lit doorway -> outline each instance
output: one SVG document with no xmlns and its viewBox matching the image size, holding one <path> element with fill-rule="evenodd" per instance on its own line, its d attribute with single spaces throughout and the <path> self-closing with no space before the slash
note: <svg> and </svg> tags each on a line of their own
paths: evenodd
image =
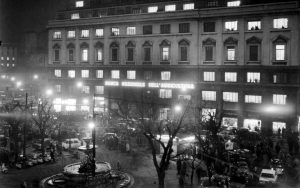
<svg viewBox="0 0 300 188">
<path fill-rule="evenodd" d="M 277 134 L 278 132 L 279 127 L 281 129 L 281 133 L 283 128 L 286 129 L 286 123 L 282 122 L 272 122 L 272 129 L 274 134 Z"/>
<path fill-rule="evenodd" d="M 227 117 L 223 117 L 222 120 L 222 126 L 229 128 L 237 128 L 238 119 L 237 118 Z"/>
<path fill-rule="evenodd" d="M 243 127 L 253 131 L 256 130 L 261 130 L 261 120 L 253 119 L 244 119 L 244 125 Z"/>
</svg>

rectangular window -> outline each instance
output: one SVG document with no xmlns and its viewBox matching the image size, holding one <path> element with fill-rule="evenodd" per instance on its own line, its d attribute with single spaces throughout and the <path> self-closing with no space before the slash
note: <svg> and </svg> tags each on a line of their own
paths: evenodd
<svg viewBox="0 0 300 188">
<path fill-rule="evenodd" d="M 259 104 L 262 103 L 262 96 L 254 95 L 245 95 L 245 103 L 255 103 Z"/>
<path fill-rule="evenodd" d="M 188 47 L 186 46 L 180 46 L 180 61 L 188 61 Z"/>
<path fill-rule="evenodd" d="M 180 23 L 179 26 L 179 33 L 189 33 L 190 31 L 190 24 L 188 23 Z"/>
<path fill-rule="evenodd" d="M 149 47 L 144 47 L 144 61 L 146 62 L 150 62 L 151 60 L 151 48 Z"/>
<path fill-rule="evenodd" d="M 276 52 L 275 50 L 276 55 L 275 53 L 276 57 L 275 56 L 276 60 L 276 61 L 280 61 L 285 60 L 285 45 L 275 45 L 275 48 Z"/>
<path fill-rule="evenodd" d="M 287 74 L 285 73 L 275 73 L 277 74 L 273 74 L 273 83 L 287 83 Z"/>
<path fill-rule="evenodd" d="M 61 37 L 61 31 L 55 31 L 53 34 L 53 39 L 61 39 L 62 35 Z"/>
<path fill-rule="evenodd" d="M 120 34 L 120 29 L 115 27 L 111 28 L 111 35 L 114 36 L 119 36 Z"/>
<path fill-rule="evenodd" d="M 284 29 L 288 28 L 288 18 L 277 18 L 279 19 L 274 19 L 273 22 L 273 28 L 278 29 Z"/>
<path fill-rule="evenodd" d="M 215 72 L 203 72 L 203 80 L 206 81 L 215 81 Z"/>
<path fill-rule="evenodd" d="M 240 6 L 240 2 L 241 4 L 240 0 L 236 0 L 234 1 L 228 1 L 227 3 L 227 7 L 235 7 Z"/>
<path fill-rule="evenodd" d="M 68 50 L 69 54 L 69 61 L 74 61 L 74 50 L 72 49 L 70 49 Z"/>
<path fill-rule="evenodd" d="M 98 48 L 97 50 L 96 48 L 96 61 L 103 61 L 103 49 L 102 48 Z"/>
<path fill-rule="evenodd" d="M 202 100 L 207 101 L 216 101 L 216 91 L 202 91 Z"/>
<path fill-rule="evenodd" d="M 164 71 L 162 72 L 161 73 L 161 80 L 170 80 L 171 78 L 171 72 L 169 71 Z"/>
<path fill-rule="evenodd" d="M 170 32 L 170 24 L 163 24 L 161 25 L 160 26 L 160 33 L 163 34 L 169 34 Z"/>
<path fill-rule="evenodd" d="M 147 80 L 151 80 L 152 78 L 152 71 L 145 71 L 144 74 L 144 79 Z"/>
<path fill-rule="evenodd" d="M 235 61 L 236 59 L 235 54 L 236 56 L 235 51 L 235 47 L 233 46 L 227 46 L 227 60 L 230 61 Z"/>
<path fill-rule="evenodd" d="M 77 8 L 85 6 L 84 5 L 84 1 L 76 1 L 76 6 Z"/>
<path fill-rule="evenodd" d="M 118 53 L 118 48 L 113 48 L 111 49 L 112 55 L 112 61 L 118 61 L 119 58 Z"/>
<path fill-rule="evenodd" d="M 247 72 L 247 82 L 250 83 L 259 83 L 260 81 L 260 73 L 258 72 Z"/>
<path fill-rule="evenodd" d="M 165 8 L 166 13 L 167 12 L 171 11 L 175 11 L 176 9 L 176 5 L 166 5 Z"/>
<path fill-rule="evenodd" d="M 71 14 L 71 19 L 79 19 L 80 17 L 79 13 L 75 13 Z"/>
<path fill-rule="evenodd" d="M 61 85 L 55 85 L 55 89 L 56 93 L 60 93 L 61 91 Z"/>
<path fill-rule="evenodd" d="M 88 49 L 82 49 L 81 52 L 81 60 L 84 62 L 88 61 Z"/>
<path fill-rule="evenodd" d="M 169 116 L 170 110 L 170 108 L 160 108 L 159 111 L 159 120 L 167 120 Z"/>
<path fill-rule="evenodd" d="M 194 3 L 185 3 L 187 4 L 183 4 L 183 10 L 190 10 L 194 9 Z"/>
<path fill-rule="evenodd" d="M 111 73 L 111 78 L 114 79 L 120 79 L 120 71 L 118 70 L 112 70 Z"/>
<path fill-rule="evenodd" d="M 96 70 L 96 78 L 103 78 L 103 70 Z"/>
<path fill-rule="evenodd" d="M 54 76 L 57 77 L 61 77 L 61 70 L 59 69 L 55 69 L 54 72 Z"/>
<path fill-rule="evenodd" d="M 213 61 L 213 46 L 205 46 L 205 61 Z"/>
<path fill-rule="evenodd" d="M 132 14 L 138 14 L 142 13 L 142 10 L 139 8 L 135 8 L 133 9 L 132 10 Z"/>
<path fill-rule="evenodd" d="M 248 24 L 248 30 L 260 30 L 261 28 L 261 21 L 249 21 Z"/>
<path fill-rule="evenodd" d="M 215 22 L 204 22 L 203 27 L 203 31 L 206 32 L 215 32 Z"/>
<path fill-rule="evenodd" d="M 81 70 L 81 77 L 84 78 L 89 78 L 89 70 Z"/>
<path fill-rule="evenodd" d="M 68 70 L 68 78 L 75 78 L 75 70 Z"/>
<path fill-rule="evenodd" d="M 79 37 L 84 38 L 88 38 L 89 36 L 89 30 L 85 29 L 86 30 L 81 30 L 81 36 Z"/>
<path fill-rule="evenodd" d="M 162 47 L 162 61 L 169 61 L 169 47 Z"/>
<path fill-rule="evenodd" d="M 127 73 L 127 79 L 136 79 L 136 71 L 132 70 L 128 70 Z"/>
<path fill-rule="evenodd" d="M 229 21 L 225 22 L 225 30 L 228 31 L 237 31 L 238 21 Z"/>
<path fill-rule="evenodd" d="M 217 7 L 218 5 L 218 0 L 209 0 L 207 3 L 207 7 Z"/>
<path fill-rule="evenodd" d="M 98 94 L 104 94 L 104 86 L 95 86 L 95 93 Z"/>
<path fill-rule="evenodd" d="M 143 33 L 144 35 L 151 34 L 152 34 L 152 25 L 144 25 L 143 28 Z"/>
<path fill-rule="evenodd" d="M 59 49 L 55 49 L 54 52 L 54 61 L 59 61 L 60 59 L 60 50 Z"/>
<path fill-rule="evenodd" d="M 148 13 L 154 13 L 158 11 L 158 6 L 150 6 L 152 7 L 148 7 Z"/>
<path fill-rule="evenodd" d="M 95 32 L 95 36 L 98 37 L 103 37 L 104 35 L 104 29 L 100 28 L 98 29 L 96 29 Z"/>
<path fill-rule="evenodd" d="M 82 93 L 87 94 L 91 93 L 90 92 L 90 86 L 85 85 L 83 86 L 82 87 Z"/>
<path fill-rule="evenodd" d="M 134 61 L 134 48 L 127 48 L 127 61 Z"/>
<path fill-rule="evenodd" d="M 237 82 L 237 73 L 235 72 L 225 72 L 225 76 L 224 81 L 227 82 Z"/>
<path fill-rule="evenodd" d="M 75 38 L 76 36 L 75 30 L 71 30 L 67 32 L 67 38 Z"/>
<path fill-rule="evenodd" d="M 286 101 L 287 95 L 277 94 L 273 94 L 273 104 L 284 105 L 286 104 Z"/>
<path fill-rule="evenodd" d="M 127 27 L 126 32 L 127 35 L 135 35 L 136 33 L 136 27 Z"/>
<path fill-rule="evenodd" d="M 230 102 L 238 102 L 238 93 L 236 92 L 223 92 L 223 101 Z"/>
<path fill-rule="evenodd" d="M 259 50 L 258 45 L 250 45 L 249 48 L 249 60 L 252 61 L 258 61 L 259 60 L 258 57 L 258 48 Z"/>
<path fill-rule="evenodd" d="M 172 98 L 172 90 L 170 89 L 160 89 L 159 92 L 159 97 L 162 98 Z"/>
</svg>

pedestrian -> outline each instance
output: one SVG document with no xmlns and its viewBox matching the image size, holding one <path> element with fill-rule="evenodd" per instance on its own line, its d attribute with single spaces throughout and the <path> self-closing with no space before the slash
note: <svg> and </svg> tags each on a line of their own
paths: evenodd
<svg viewBox="0 0 300 188">
<path fill-rule="evenodd" d="M 183 184 L 184 184 L 185 180 L 185 178 L 187 170 L 187 165 L 186 161 L 182 161 L 182 164 L 180 172 L 180 178 Z"/>
<path fill-rule="evenodd" d="M 199 185 L 200 184 L 201 174 L 201 169 L 199 166 L 196 170 L 197 181 Z"/>
<path fill-rule="evenodd" d="M 120 171 L 121 170 L 121 166 L 119 161 L 117 161 L 117 170 Z"/>
<path fill-rule="evenodd" d="M 278 128 L 278 138 L 282 137 L 281 136 L 281 130 L 282 129 Z"/>
<path fill-rule="evenodd" d="M 55 162 L 54 152 L 54 148 L 52 147 L 51 146 L 50 153 L 51 161 L 54 162 Z"/>
<path fill-rule="evenodd" d="M 180 155 L 178 159 L 176 162 L 177 171 L 177 175 L 179 175 L 180 174 L 182 163 Z"/>
<path fill-rule="evenodd" d="M 286 131 L 286 130 L 283 126 L 282 131 L 282 136 L 284 139 Z"/>
<path fill-rule="evenodd" d="M 278 141 L 275 147 L 276 152 L 277 156 L 278 156 L 281 149 L 279 142 Z"/>
</svg>

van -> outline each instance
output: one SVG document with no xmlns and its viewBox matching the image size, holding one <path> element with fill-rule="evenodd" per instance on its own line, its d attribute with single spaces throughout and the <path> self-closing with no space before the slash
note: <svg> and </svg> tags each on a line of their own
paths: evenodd
<svg viewBox="0 0 300 188">
<path fill-rule="evenodd" d="M 76 149 L 81 146 L 81 141 L 77 138 L 72 138 L 68 139 L 65 139 L 62 143 L 62 147 L 64 150 L 69 149 Z"/>
</svg>

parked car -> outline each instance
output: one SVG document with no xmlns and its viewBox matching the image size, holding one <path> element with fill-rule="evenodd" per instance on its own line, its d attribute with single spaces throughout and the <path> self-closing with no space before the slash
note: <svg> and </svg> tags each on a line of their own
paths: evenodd
<svg viewBox="0 0 300 188">
<path fill-rule="evenodd" d="M 54 145 L 56 144 L 54 140 L 53 142 L 53 140 L 49 138 L 45 138 L 44 141 L 44 148 L 47 149 L 45 150 L 50 149 L 51 144 Z M 37 140 L 32 144 L 32 146 L 33 148 L 37 150 L 41 150 L 41 139 Z"/>
<path fill-rule="evenodd" d="M 77 138 L 69 138 L 71 139 L 66 139 L 66 140 L 62 142 L 62 148 L 65 149 L 65 150 L 70 148 L 71 149 L 75 149 L 76 147 L 76 149 L 81 146 L 81 141 Z"/>
<path fill-rule="evenodd" d="M 278 175 L 277 175 L 275 170 L 273 169 L 262 169 L 262 171 L 259 178 L 259 183 L 262 184 L 273 184 L 277 183 L 278 177 Z"/>
</svg>

